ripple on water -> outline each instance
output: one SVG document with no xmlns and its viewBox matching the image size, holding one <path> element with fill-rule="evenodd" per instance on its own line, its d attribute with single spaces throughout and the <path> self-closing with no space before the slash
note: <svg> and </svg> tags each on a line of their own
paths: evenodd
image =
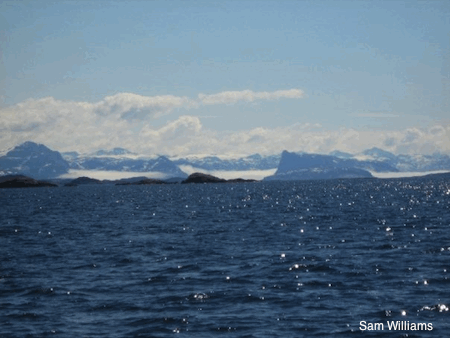
<svg viewBox="0 0 450 338">
<path fill-rule="evenodd" d="M 448 182 L 430 184 L 417 180 L 350 180 L 342 181 L 257 183 L 252 185 L 215 185 L 116 188 L 104 186 L 76 189 L 52 190 L 51 200 L 44 191 L 22 192 L 20 198 L 8 191 L 0 197 L 0 204 L 8 207 L 0 209 L 0 219 L 8 221 L 0 228 L 1 246 L 0 294 L 2 298 L 0 336 L 48 335 L 52 330 L 62 335 L 123 337 L 134 336 L 164 336 L 187 333 L 196 337 L 209 337 L 220 332 L 238 337 L 345 336 L 359 334 L 359 320 L 376 321 L 396 320 L 433 321 L 435 336 L 444 336 L 450 330 L 448 304 L 449 207 L 447 196 Z"/>
</svg>

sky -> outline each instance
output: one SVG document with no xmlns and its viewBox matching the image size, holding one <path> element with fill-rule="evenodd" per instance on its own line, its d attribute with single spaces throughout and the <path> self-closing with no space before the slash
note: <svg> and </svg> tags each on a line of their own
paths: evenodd
<svg viewBox="0 0 450 338">
<path fill-rule="evenodd" d="M 44 144 L 54 150 L 86 152 L 122 147 L 141 154 L 178 156 L 211 154 L 233 156 L 255 154 L 277 154 L 283 150 L 325 153 L 335 150 L 356 153 L 375 146 L 399 154 L 450 154 L 450 1 L 111 1 L 0 1 L 0 150 L 8 149 L 28 140 Z"/>
</svg>

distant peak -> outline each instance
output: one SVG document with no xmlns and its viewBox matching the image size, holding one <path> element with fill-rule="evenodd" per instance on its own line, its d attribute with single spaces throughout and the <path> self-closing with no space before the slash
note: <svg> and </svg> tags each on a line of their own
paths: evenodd
<svg viewBox="0 0 450 338">
<path fill-rule="evenodd" d="M 376 147 L 373 147 L 364 151 L 371 152 L 376 152 L 374 151 L 379 152 L 386 152 L 386 151 L 380 148 Z"/>
<path fill-rule="evenodd" d="M 385 150 L 375 147 L 373 147 L 362 152 L 362 154 L 372 156 L 381 156 L 389 158 L 394 158 L 395 156 L 394 154 Z"/>
<path fill-rule="evenodd" d="M 22 148 L 33 147 L 44 146 L 44 145 L 36 143 L 32 141 L 27 141 L 17 146 L 18 147 Z"/>
<path fill-rule="evenodd" d="M 23 146 L 36 145 L 38 145 L 38 144 L 32 141 L 26 141 L 19 146 Z"/>
<path fill-rule="evenodd" d="M 127 155 L 134 154 L 134 153 L 126 149 L 120 147 L 116 147 L 110 150 L 106 150 L 102 149 L 97 151 L 92 154 L 98 156 L 113 155 Z"/>
<path fill-rule="evenodd" d="M 46 151 L 50 151 L 52 150 L 42 144 L 39 144 L 31 141 L 27 141 L 15 147 L 9 152 L 8 153 L 12 152 L 23 151 L 31 152 Z"/>
<path fill-rule="evenodd" d="M 329 155 L 341 158 L 353 158 L 353 155 L 350 153 L 345 152 L 337 150 L 335 150 L 331 152 L 330 151 Z"/>
<path fill-rule="evenodd" d="M 117 154 L 131 154 L 132 152 L 126 149 L 119 147 L 114 147 L 112 151 Z"/>
</svg>

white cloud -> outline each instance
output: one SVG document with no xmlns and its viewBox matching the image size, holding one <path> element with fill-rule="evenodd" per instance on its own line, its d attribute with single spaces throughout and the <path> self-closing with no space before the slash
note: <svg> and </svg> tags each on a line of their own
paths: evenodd
<svg viewBox="0 0 450 338">
<path fill-rule="evenodd" d="M 207 154 L 238 155 L 258 153 L 265 154 L 276 154 L 283 150 L 327 153 L 333 150 L 339 150 L 354 153 L 376 146 L 397 153 L 426 153 L 441 152 L 450 154 L 450 125 L 437 125 L 426 128 L 410 128 L 394 131 L 359 130 L 348 128 L 337 130 L 327 130 L 316 124 L 296 124 L 286 127 L 260 127 L 242 131 L 218 132 L 204 127 L 199 117 L 187 115 L 176 117 L 159 128 L 153 127 L 153 119 L 162 114 L 167 114 L 178 108 L 188 108 L 193 109 L 202 103 L 207 104 L 218 104 L 261 99 L 269 100 L 288 97 L 302 97 L 303 92 L 296 90 L 261 92 L 257 93 L 250 91 L 220 93 L 213 95 L 199 95 L 200 102 L 188 98 L 168 95 L 149 97 L 126 93 L 109 96 L 98 102 L 78 102 L 57 100 L 51 97 L 39 99 L 30 99 L 13 106 L 0 108 L 0 150 L 7 149 L 28 140 L 38 142 L 60 151 L 76 150 L 80 152 L 88 152 L 104 148 L 123 147 L 135 152 L 148 155 L 161 154 L 184 156 L 191 154 Z"/>
<path fill-rule="evenodd" d="M 436 125 L 428 128 L 408 128 L 402 131 L 391 132 L 389 136 L 384 143 L 385 147 L 397 153 L 412 154 L 431 154 L 435 152 L 450 153 L 450 125 Z"/>
<path fill-rule="evenodd" d="M 139 151 L 150 153 L 170 154 L 177 153 L 187 153 L 196 141 L 196 139 L 202 128 L 199 118 L 192 116 L 182 116 L 177 119 L 169 122 L 159 129 L 153 129 L 150 125 L 146 125 L 140 130 L 139 137 L 139 141 L 137 147 Z"/>
<path fill-rule="evenodd" d="M 98 114 L 117 114 L 123 117 L 141 118 L 147 115 L 153 115 L 158 116 L 168 114 L 175 108 L 185 107 L 186 108 L 194 107 L 198 104 L 196 102 L 186 97 L 180 97 L 171 95 L 159 96 L 145 96 L 129 93 L 119 93 L 112 96 L 105 97 L 103 100 L 94 104 L 93 107 Z"/>
<path fill-rule="evenodd" d="M 177 108 L 196 108 L 201 103 L 209 105 L 213 104 L 234 103 L 240 101 L 271 100 L 283 98 L 301 98 L 305 94 L 300 90 L 294 89 L 269 92 L 254 92 L 249 90 L 229 92 L 223 92 L 211 95 L 199 94 L 199 100 L 194 100 L 187 97 L 181 97 L 172 95 L 156 96 L 144 96 L 131 93 L 120 93 L 107 97 L 95 103 L 57 100 L 52 97 L 37 99 L 30 99 L 9 107 L 0 108 L 0 130 L 6 132 L 23 132 L 35 129 L 45 128 L 56 124 L 60 121 L 64 121 L 75 126 L 79 124 L 90 126 L 101 124 L 106 120 L 116 122 L 122 119 L 129 122 L 156 118 L 170 113 Z"/>
<path fill-rule="evenodd" d="M 303 98 L 305 95 L 303 91 L 298 89 L 291 89 L 289 90 L 281 90 L 270 92 L 254 92 L 250 90 L 236 91 L 227 91 L 209 95 L 203 94 L 202 93 L 198 95 L 199 99 L 204 105 L 227 104 L 232 104 L 243 101 L 244 102 L 252 102 L 258 100 L 274 100 L 278 99 L 287 98 L 296 99 Z"/>
</svg>

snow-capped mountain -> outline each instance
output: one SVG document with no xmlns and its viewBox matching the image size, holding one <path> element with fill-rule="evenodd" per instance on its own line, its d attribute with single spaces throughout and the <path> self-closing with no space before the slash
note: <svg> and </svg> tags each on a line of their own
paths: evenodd
<svg viewBox="0 0 450 338">
<path fill-rule="evenodd" d="M 371 148 L 353 156 L 354 159 L 369 161 L 381 162 L 393 167 L 402 172 L 420 172 L 444 170 L 450 170 L 450 156 L 443 154 L 436 153 L 431 155 L 396 155 L 387 151 L 377 148 Z"/>
<path fill-rule="evenodd" d="M 165 156 L 145 157 L 135 156 L 133 153 L 121 148 L 116 148 L 112 151 L 100 151 L 90 155 L 81 155 L 75 156 L 65 155 L 66 160 L 69 161 L 70 169 L 83 170 L 98 170 L 111 171 L 134 172 L 160 172 L 172 177 L 187 177 L 187 174 L 183 172 L 180 168 Z"/>
<path fill-rule="evenodd" d="M 373 147 L 373 148 L 365 150 L 361 153 L 361 155 L 366 156 L 370 159 L 376 160 L 379 161 L 395 161 L 397 157 L 397 156 L 392 153 L 389 152 L 376 147 Z"/>
<path fill-rule="evenodd" d="M 43 145 L 28 141 L 7 152 L 5 156 L 0 156 L 0 175 L 13 174 L 22 174 L 30 176 L 34 178 L 55 178 L 63 174 L 68 173 L 69 169 L 92 170 L 118 171 L 129 172 L 159 172 L 164 174 L 169 177 L 179 177 L 184 178 L 188 176 L 176 165 L 165 156 L 157 156 L 149 158 L 145 158 L 137 156 L 123 148 L 115 148 L 110 151 L 103 150 L 91 155 L 81 155 L 76 152 L 68 152 L 64 153 L 64 158 L 58 151 L 53 151 Z"/>
<path fill-rule="evenodd" d="M 134 155 L 136 154 L 126 149 L 118 147 L 117 147 L 110 150 L 99 150 L 92 154 L 94 156 L 111 156 L 130 155 Z"/>
<path fill-rule="evenodd" d="M 5 156 L 0 157 L 0 174 L 23 174 L 38 179 L 52 178 L 67 173 L 69 169 L 69 163 L 63 158 L 59 152 L 51 150 L 44 145 L 31 142 L 26 142 L 8 151 Z"/>
<path fill-rule="evenodd" d="M 302 180 L 325 179 L 350 178 L 365 178 L 372 177 L 370 172 L 362 168 L 365 164 L 355 160 L 342 159 L 334 156 L 326 155 L 299 153 L 301 154 L 283 151 L 277 171 L 274 175 L 266 177 L 265 180 Z"/>
<path fill-rule="evenodd" d="M 218 156 L 193 156 L 182 158 L 172 158 L 173 162 L 178 165 L 189 165 L 193 167 L 210 171 L 221 170 L 234 171 L 257 170 L 264 170 L 277 168 L 280 160 L 281 155 L 262 156 L 259 154 L 254 154 L 249 156 L 237 158 L 222 158 Z"/>
</svg>

